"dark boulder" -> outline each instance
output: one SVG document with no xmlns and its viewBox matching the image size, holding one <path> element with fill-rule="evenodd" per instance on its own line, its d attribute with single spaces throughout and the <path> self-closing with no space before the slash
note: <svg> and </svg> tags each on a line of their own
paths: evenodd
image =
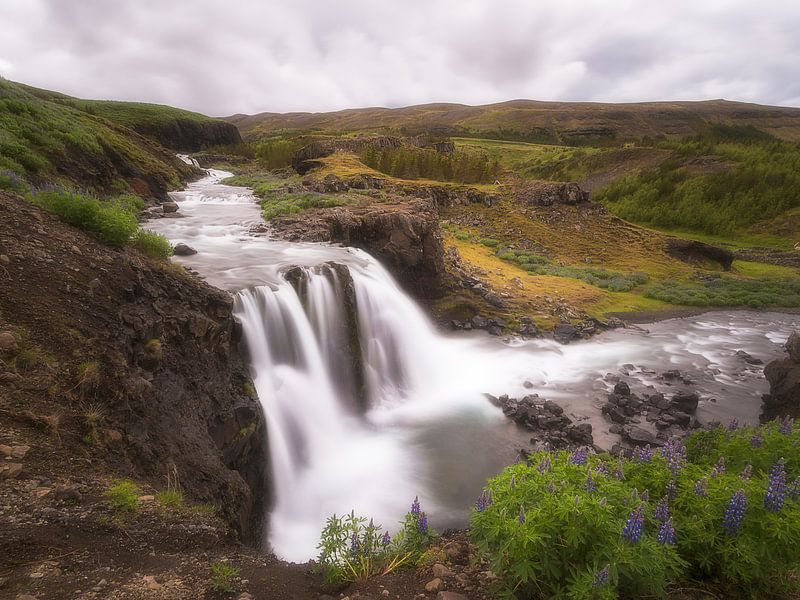
<svg viewBox="0 0 800 600">
<path fill-rule="evenodd" d="M 786 358 L 775 360 L 767 364 L 764 370 L 764 374 L 770 386 L 770 392 L 763 397 L 762 413 L 759 420 L 766 422 L 777 417 L 790 416 L 800 416 L 800 332 L 795 331 L 790 336 L 785 346 L 788 354 Z"/>
<path fill-rule="evenodd" d="M 695 392 L 677 392 L 673 397 L 670 405 L 679 411 L 692 414 L 696 411 L 699 401 L 699 395 Z"/>
<path fill-rule="evenodd" d="M 726 271 L 730 271 L 734 259 L 734 255 L 731 251 L 699 241 L 674 238 L 669 238 L 667 242 L 667 253 L 671 256 L 685 262 L 692 264 L 700 264 L 710 261 L 718 263 Z"/>
<path fill-rule="evenodd" d="M 563 344 L 567 344 L 576 339 L 580 339 L 580 331 L 574 326 L 568 323 L 559 323 L 554 326 L 553 335 L 555 340 Z"/>
<path fill-rule="evenodd" d="M 174 254 L 178 256 L 188 256 L 197 254 L 197 250 L 186 244 L 182 243 L 177 243 L 174 248 Z"/>
<path fill-rule="evenodd" d="M 630 386 L 625 382 L 621 381 L 616 383 L 614 389 L 614 393 L 620 396 L 631 396 Z"/>
</svg>

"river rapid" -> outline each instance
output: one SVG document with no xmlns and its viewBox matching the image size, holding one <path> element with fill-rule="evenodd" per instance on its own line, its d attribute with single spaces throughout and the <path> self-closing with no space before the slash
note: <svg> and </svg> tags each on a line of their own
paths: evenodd
<svg viewBox="0 0 800 600">
<path fill-rule="evenodd" d="M 179 204 L 182 217 L 151 220 L 145 227 L 197 249 L 196 255 L 174 258 L 211 283 L 234 294 L 236 318 L 242 323 L 256 388 L 266 415 L 275 499 L 269 515 L 269 546 L 283 559 L 302 562 L 315 557 L 319 533 L 327 516 L 351 511 L 374 518 L 392 533 L 416 495 L 436 529 L 462 525 L 485 480 L 516 459 L 519 449 L 527 447 L 529 435 L 508 420 L 483 394 L 519 396 L 534 393 L 558 403 L 573 420 L 592 423 L 595 444 L 608 449 L 618 440 L 599 411 L 618 376 L 629 383 L 634 393 L 675 392 L 679 385 L 659 377 L 664 371 L 678 369 L 702 396 L 697 415 L 701 422 L 738 420 L 742 423 L 757 423 L 761 395 L 768 390 L 761 366 L 747 364 L 735 351 L 743 350 L 766 363 L 783 355 L 782 344 L 800 323 L 799 316 L 772 312 L 718 311 L 609 332 L 565 346 L 550 340 L 501 339 L 480 332 L 441 334 L 380 264 L 363 251 L 324 244 L 292 243 L 271 239 L 250 190 L 220 183 L 229 173 L 209 169 L 207 176 L 170 195 Z M 351 366 L 338 351 L 349 332 L 343 326 L 342 281 L 326 262 L 348 265 L 355 291 L 363 380 L 355 381 Z M 305 268 L 303 300 L 282 274 L 294 265 Z M 367 410 L 357 409 L 356 388 L 366 397 Z"/>
</svg>

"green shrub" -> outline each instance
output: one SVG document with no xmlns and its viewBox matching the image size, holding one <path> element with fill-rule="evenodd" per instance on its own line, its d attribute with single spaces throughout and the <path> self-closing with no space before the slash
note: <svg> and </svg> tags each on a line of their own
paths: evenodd
<svg viewBox="0 0 800 600">
<path fill-rule="evenodd" d="M 17 193 L 23 193 L 29 191 L 29 187 L 23 178 L 13 171 L 6 169 L 0 170 L 0 190 L 10 191 Z"/>
<path fill-rule="evenodd" d="M 401 529 L 392 540 L 387 530 L 381 534 L 382 528 L 364 517 L 356 516 L 354 512 L 342 517 L 335 515 L 329 517 L 321 534 L 318 564 L 327 585 L 336 586 L 346 582 L 363 581 L 374 575 L 388 573 L 402 566 L 415 563 L 422 559 L 436 535 L 428 526 L 426 513 L 422 512 L 416 498 L 411 509 L 405 516 Z"/>
<path fill-rule="evenodd" d="M 235 590 L 234 580 L 240 573 L 241 570 L 226 563 L 221 563 L 212 564 L 211 571 L 210 586 L 213 590 L 224 593 L 233 593 Z"/>
<path fill-rule="evenodd" d="M 368 146 L 360 153 L 360 158 L 364 164 L 378 171 L 391 176 L 406 179 L 428 179 L 466 183 L 493 183 L 501 172 L 499 162 L 480 149 L 457 149 L 452 152 L 439 152 L 430 148 L 404 147 L 392 149 L 382 149 Z"/>
<path fill-rule="evenodd" d="M 144 253 L 149 257 L 156 260 L 165 260 L 173 254 L 174 249 L 170 242 L 162 235 L 143 229 L 139 229 L 136 233 L 133 240 L 133 245 Z"/>
<path fill-rule="evenodd" d="M 779 434 L 776 425 L 758 429 L 694 434 L 687 442 L 688 452 L 676 441 L 659 452 L 638 451 L 633 459 L 616 459 L 608 455 L 586 456 L 584 452 L 535 453 L 525 462 L 508 468 L 490 482 L 472 514 L 471 531 L 480 552 L 490 559 L 494 572 L 500 575 L 503 595 L 518 598 L 603 598 L 664 596 L 667 587 L 692 578 L 720 585 L 733 596 L 768 597 L 794 578 L 800 562 L 800 483 L 795 479 L 800 431 Z M 775 510 L 776 475 L 768 475 L 786 450 L 786 483 L 782 493 L 785 502 Z M 760 468 L 738 469 L 747 458 L 741 440 L 751 440 L 755 434 L 765 441 L 756 454 Z M 720 453 L 734 452 L 728 468 L 709 464 L 708 447 Z M 746 505 L 740 518 L 734 514 L 734 497 L 740 492 Z M 639 513 L 641 517 L 641 533 L 635 531 Z"/>
<path fill-rule="evenodd" d="M 312 208 L 328 208 L 345 205 L 350 200 L 345 196 L 329 195 L 310 192 L 298 193 L 280 193 L 271 191 L 264 195 L 261 204 L 264 219 L 269 220 L 282 214 L 292 214 Z"/>
<path fill-rule="evenodd" d="M 166 508 L 177 508 L 182 506 L 184 501 L 182 494 L 178 489 L 170 488 L 156 493 L 155 498 L 160 505 Z"/>
<path fill-rule="evenodd" d="M 673 304 L 692 306 L 747 306 L 753 308 L 760 308 L 769 306 L 800 307 L 800 279 L 763 278 L 759 279 L 740 279 L 728 276 L 719 276 L 704 281 L 690 282 L 661 281 L 653 284 L 644 291 L 644 296 Z"/>
<path fill-rule="evenodd" d="M 92 196 L 58 188 L 49 188 L 36 191 L 32 196 L 32 201 L 44 209 L 55 214 L 67 224 L 95 233 L 102 242 L 112 246 L 121 247 L 128 243 L 138 230 L 138 222 L 127 197 L 122 201 L 111 201 L 103 202 Z"/>
<path fill-rule="evenodd" d="M 128 480 L 121 480 L 114 483 L 104 494 L 110 504 L 111 508 L 120 513 L 126 513 L 135 511 L 138 506 L 139 489 L 135 482 Z"/>
</svg>

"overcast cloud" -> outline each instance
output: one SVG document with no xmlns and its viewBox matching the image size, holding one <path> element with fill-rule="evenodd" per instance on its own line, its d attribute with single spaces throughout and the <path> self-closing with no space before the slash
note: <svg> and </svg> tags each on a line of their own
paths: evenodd
<svg viewBox="0 0 800 600">
<path fill-rule="evenodd" d="M 800 106 L 800 6 L 796 0 L 679 0 L 659 1 L 643 0 L 253 0 L 0 0 L 0 76 L 81 97 L 161 102 L 216 115 L 270 111 L 318 111 L 367 106 L 398 106 L 441 101 L 479 104 L 514 99 L 625 101 L 722 98 L 788 106 Z"/>
</svg>

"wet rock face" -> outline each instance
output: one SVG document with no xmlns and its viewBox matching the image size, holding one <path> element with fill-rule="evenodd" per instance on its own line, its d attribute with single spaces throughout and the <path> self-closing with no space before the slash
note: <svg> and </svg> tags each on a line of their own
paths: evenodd
<svg viewBox="0 0 800 600">
<path fill-rule="evenodd" d="M 445 271 L 443 239 L 435 212 L 428 202 L 415 200 L 393 205 L 348 206 L 304 211 L 301 215 L 283 215 L 272 220 L 275 233 L 291 241 L 328 241 L 364 249 L 383 263 L 407 291 L 418 298 L 433 298 L 441 294 Z"/>
<path fill-rule="evenodd" d="M 790 336 L 786 344 L 787 358 L 775 360 L 767 364 L 764 370 L 764 374 L 770 385 L 770 392 L 763 396 L 762 412 L 760 420 L 766 422 L 780 416 L 800 416 L 800 332 L 795 331 Z"/>
<path fill-rule="evenodd" d="M 149 480 L 156 489 L 163 488 L 167 472 L 176 472 L 179 485 L 188 498 L 214 504 L 242 534 L 257 534 L 268 492 L 265 421 L 259 403 L 253 394 L 247 366 L 237 350 L 231 296 L 183 273 L 155 264 L 133 250 L 116 250 L 99 244 L 91 236 L 65 225 L 26 202 L 0 193 L 0 239 L 8 241 L 10 261 L 5 279 L 0 282 L 0 329 L 19 328 L 46 353 L 57 359 L 63 372 L 57 377 L 63 388 L 73 387 L 74 370 L 83 362 L 97 363 L 97 375 L 89 400 L 103 411 L 105 433 L 91 463 L 104 466 L 108 473 Z M 64 427 L 80 422 L 80 414 L 68 419 L 72 404 L 62 399 L 39 394 L 18 408 L 45 414 L 64 412 Z M 0 380 L 0 397 L 20 397 L 26 388 L 4 389 L 3 385 L 17 385 Z M 62 436 L 65 444 L 75 439 L 80 444 L 81 430 L 72 435 L 66 429 Z M 82 445 L 72 451 L 82 455 L 92 451 Z"/>
<path fill-rule="evenodd" d="M 176 151 L 195 152 L 212 146 L 241 143 L 242 141 L 239 131 L 235 125 L 222 121 L 197 121 L 179 118 L 161 123 L 142 123 L 133 125 L 132 128 L 139 133 L 147 137 L 153 138 L 165 147 Z"/>
</svg>

